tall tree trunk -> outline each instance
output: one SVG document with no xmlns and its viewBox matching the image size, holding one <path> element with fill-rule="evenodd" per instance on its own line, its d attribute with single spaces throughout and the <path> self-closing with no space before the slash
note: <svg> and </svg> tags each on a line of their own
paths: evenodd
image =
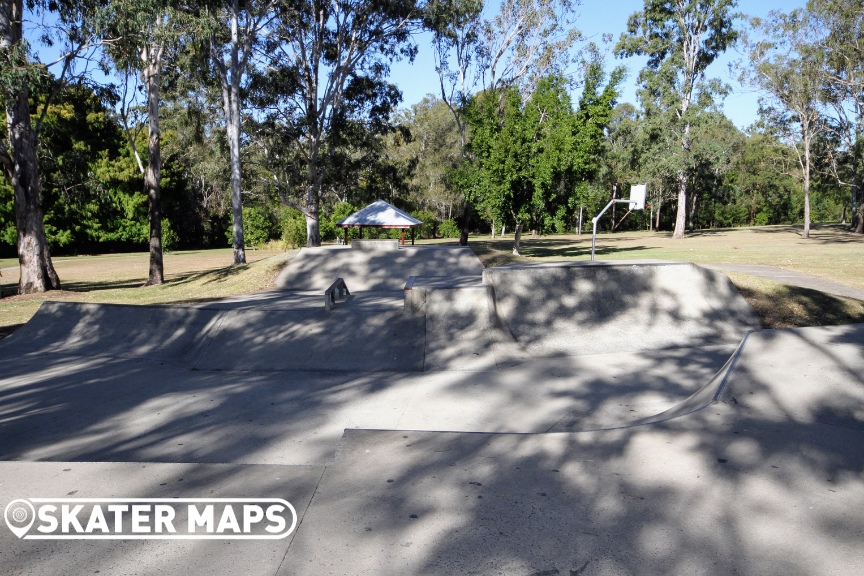
<svg viewBox="0 0 864 576">
<path fill-rule="evenodd" d="M 234 0 L 232 5 L 231 28 L 231 58 L 230 81 L 226 87 L 223 79 L 223 97 L 227 124 L 226 128 L 230 152 L 230 162 L 233 236 L 233 265 L 246 264 L 242 211 L 240 143 L 240 85 L 242 74 L 239 55 L 240 47 L 238 16 L 240 9 L 238 0 Z M 228 98 L 224 98 L 227 91 Z"/>
<path fill-rule="evenodd" d="M 681 166 L 678 173 L 678 184 L 679 188 L 677 213 L 675 226 L 673 234 L 673 238 L 678 239 L 682 239 L 685 233 L 688 178 L 685 165 Z M 691 145 L 689 138 L 690 126 L 689 122 L 685 122 L 683 127 L 682 140 L 682 163 L 686 161 Z M 688 92 L 682 101 L 681 112 L 681 119 L 685 118 L 690 105 L 690 93 Z"/>
<path fill-rule="evenodd" d="M 515 228 L 513 251 L 513 255 L 520 255 L 520 246 L 522 226 L 522 222 L 517 220 Z"/>
<path fill-rule="evenodd" d="M 673 238 L 680 239 L 684 237 L 686 220 L 687 188 L 687 173 L 682 169 L 678 174 L 678 202 L 675 226 L 673 234 Z"/>
<path fill-rule="evenodd" d="M 695 193 L 691 196 L 688 208 L 688 229 L 691 234 L 694 230 L 695 212 L 698 199 L 698 194 Z"/>
<path fill-rule="evenodd" d="M 853 229 L 854 232 L 860 234 L 864 234 L 864 201 L 859 200 L 857 213 L 855 217 L 856 218 L 855 225 Z"/>
<path fill-rule="evenodd" d="M 802 238 L 809 238 L 810 234 L 810 216 L 811 212 L 810 205 L 810 148 L 809 139 L 805 137 L 804 142 L 803 184 L 804 186 L 804 223 L 802 235 Z"/>
<path fill-rule="evenodd" d="M 659 231 L 661 213 L 662 201 L 662 188 L 658 197 L 656 211 L 654 231 Z"/>
<path fill-rule="evenodd" d="M 161 68 L 162 46 L 150 46 L 143 49 L 141 55 L 145 65 L 144 71 L 148 97 L 148 114 L 149 124 L 148 147 L 148 164 L 144 178 L 144 190 L 148 197 L 148 213 L 150 237 L 149 246 L 150 257 L 148 279 L 145 285 L 156 285 L 164 283 L 163 249 L 162 245 L 161 173 L 161 163 L 159 115 L 159 108 L 161 84 Z"/>
<path fill-rule="evenodd" d="M 857 151 L 853 149 L 853 176 L 851 189 L 852 201 L 852 224 L 851 228 L 853 232 L 860 234 L 864 234 L 864 198 L 862 198 L 861 181 L 860 166 Z"/>
<path fill-rule="evenodd" d="M 307 247 L 321 247 L 319 214 L 320 198 L 320 189 L 323 176 L 319 166 L 319 158 L 320 142 L 317 134 L 313 134 L 310 140 L 310 144 L 309 157 L 307 163 L 307 172 L 308 182 L 306 202 L 306 210 L 305 214 L 307 231 Z"/>
<path fill-rule="evenodd" d="M 755 217 L 758 206 L 758 188 L 754 186 L 753 193 L 751 199 L 751 203 L 749 211 L 749 226 L 752 227 L 755 225 Z"/>
<path fill-rule="evenodd" d="M 461 246 L 467 246 L 470 226 L 470 213 L 471 207 L 469 201 L 465 198 L 462 207 L 461 230 L 459 244 Z"/>
<path fill-rule="evenodd" d="M 26 83 L 22 83 L 5 95 L 6 115 L 10 153 L 5 150 L 1 151 L 4 170 L 12 186 L 14 194 L 14 212 L 16 221 L 18 254 L 20 267 L 19 294 L 47 291 L 60 288 L 60 282 L 52 263 L 44 228 L 44 218 L 41 206 L 41 183 L 38 171 L 37 148 L 37 136 L 32 126 L 29 107 L 29 90 Z M 23 0 L 0 0 L 0 50 L 10 51 L 20 47 L 22 40 Z"/>
</svg>

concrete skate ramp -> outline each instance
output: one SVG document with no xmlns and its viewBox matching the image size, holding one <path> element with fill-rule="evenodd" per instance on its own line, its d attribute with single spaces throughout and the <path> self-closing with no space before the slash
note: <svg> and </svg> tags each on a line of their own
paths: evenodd
<svg viewBox="0 0 864 576">
<path fill-rule="evenodd" d="M 354 307 L 350 301 L 340 303 L 329 313 L 324 308 L 287 311 L 273 311 L 240 310 L 227 313 L 195 367 L 200 370 L 249 370 L 282 371 L 298 370 L 358 372 L 373 371 L 419 371 L 423 369 L 423 353 L 424 323 L 422 318 L 404 317 L 401 309 L 369 309 Z"/>
<path fill-rule="evenodd" d="M 418 371 L 423 369 L 424 318 L 403 316 L 399 296 L 388 298 L 394 305 L 384 306 L 385 295 L 365 299 L 367 305 L 352 305 L 356 301 L 365 302 L 352 296 L 341 302 L 330 312 L 325 311 L 321 294 L 314 309 L 305 300 L 295 309 L 243 309 L 230 302 L 227 309 L 160 306 L 139 306 L 52 302 L 45 302 L 27 324 L 0 343 L 2 350 L 24 353 L 139 358 L 203 370 L 257 370 Z"/>
<path fill-rule="evenodd" d="M 560 263 L 534 266 L 520 265 L 486 269 L 483 273 L 484 284 L 493 286 L 497 315 L 514 337 L 531 354 L 536 356 L 604 353 L 615 351 L 633 352 L 678 347 L 689 347 L 738 342 L 748 330 L 759 326 L 753 312 L 725 275 L 687 263 Z"/>
<path fill-rule="evenodd" d="M 425 311 L 426 327 L 424 370 L 483 370 L 509 367 L 527 360 L 528 356 L 521 351 L 512 336 L 502 328 L 496 317 L 493 295 L 491 286 L 432 287 L 428 285 L 413 289 L 423 293 L 423 303 L 421 311 Z"/>
<path fill-rule="evenodd" d="M 0 343 L 4 350 L 14 349 L 23 353 L 53 353 L 77 355 L 122 357 L 140 357 L 183 364 L 193 361 L 218 327 L 223 311 L 165 306 L 140 306 L 62 302 L 44 302 L 28 323 Z"/>
<path fill-rule="evenodd" d="M 338 277 L 343 278 L 351 292 L 362 291 L 402 290 L 405 283 L 410 276 L 480 276 L 484 266 L 468 247 L 423 247 L 402 247 L 398 250 L 356 250 L 346 247 L 303 248 L 294 258 L 276 280 L 278 288 L 286 290 L 319 290 L 323 292 Z"/>
</svg>

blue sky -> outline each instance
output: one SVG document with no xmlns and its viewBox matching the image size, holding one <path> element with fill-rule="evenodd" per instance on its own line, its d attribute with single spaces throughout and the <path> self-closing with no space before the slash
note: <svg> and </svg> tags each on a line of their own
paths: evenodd
<svg viewBox="0 0 864 576">
<path fill-rule="evenodd" d="M 732 48 L 708 68 L 708 77 L 718 78 L 732 86 L 732 92 L 724 102 L 724 112 L 740 128 L 745 128 L 756 119 L 759 94 L 750 87 L 741 85 L 737 80 L 739 62 L 745 58 L 742 51 Z M 602 33 L 611 33 L 616 41 L 626 28 L 628 18 L 634 12 L 641 10 L 643 4 L 642 0 L 584 0 L 578 9 L 579 15 L 576 24 L 586 37 L 599 43 Z M 422 35 L 417 37 L 419 52 L 413 64 L 402 62 L 393 65 L 390 78 L 403 92 L 403 106 L 408 107 L 420 101 L 428 93 L 439 95 L 438 79 L 434 66 L 429 35 Z M 753 16 L 764 16 L 773 10 L 788 11 L 805 5 L 807 0 L 739 0 L 738 11 Z M 610 54 L 607 65 L 608 70 L 617 65 L 625 65 L 628 69 L 627 78 L 623 86 L 620 101 L 636 102 L 636 83 L 639 72 L 646 60 L 642 58 L 618 60 Z M 489 11 L 497 12 L 498 0 L 490 0 Z"/>
</svg>

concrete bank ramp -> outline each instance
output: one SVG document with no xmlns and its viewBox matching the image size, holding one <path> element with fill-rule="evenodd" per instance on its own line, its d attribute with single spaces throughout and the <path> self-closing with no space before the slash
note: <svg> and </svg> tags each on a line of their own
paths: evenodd
<svg viewBox="0 0 864 576">
<path fill-rule="evenodd" d="M 494 289 L 496 314 L 502 323 L 531 356 L 608 353 L 614 351 L 631 352 L 679 347 L 692 347 L 738 342 L 748 330 L 757 328 L 758 324 L 753 312 L 725 275 L 689 263 L 599 262 L 567 262 L 541 265 L 517 265 L 486 269 L 483 273 L 483 282 Z"/>
<path fill-rule="evenodd" d="M 45 301 L 29 321 L 14 333 L 0 342 L 0 346 L 5 350 L 13 349 L 22 353 L 48 353 L 95 356 L 140 357 L 181 364 L 191 363 L 201 354 L 221 321 L 222 311 L 166 306 L 141 306 Z"/>
<path fill-rule="evenodd" d="M 146 359 L 201 370 L 243 370 L 418 371 L 423 369 L 423 351 L 424 323 L 422 318 L 404 316 L 401 305 L 401 293 L 379 293 L 365 299 L 351 296 L 328 312 L 324 310 L 322 293 L 314 297 L 319 306 L 311 308 L 311 294 L 294 309 L 257 309 L 239 308 L 233 302 L 226 308 L 199 308 L 175 306 L 141 306 L 52 302 L 45 302 L 27 324 L 0 343 L 0 348 L 22 354 L 54 354 Z"/>
<path fill-rule="evenodd" d="M 323 292 L 338 277 L 342 277 L 351 292 L 362 291 L 402 290 L 409 276 L 479 276 L 485 268 L 469 247 L 449 247 L 419 246 L 415 247 L 401 247 L 397 250 L 363 250 L 341 247 L 303 248 L 290 262 L 277 279 L 277 287 L 284 290 L 314 290 Z"/>
</svg>

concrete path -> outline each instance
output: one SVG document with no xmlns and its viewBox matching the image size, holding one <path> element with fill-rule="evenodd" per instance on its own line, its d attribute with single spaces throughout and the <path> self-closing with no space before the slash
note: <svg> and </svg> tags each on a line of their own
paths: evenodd
<svg viewBox="0 0 864 576">
<path fill-rule="evenodd" d="M 827 293 L 860 300 L 864 300 L 864 290 L 848 286 L 814 276 L 765 265 L 719 264 L 702 264 L 703 267 L 715 270 L 741 273 L 764 278 L 785 284 L 816 290 Z"/>
<path fill-rule="evenodd" d="M 616 350 L 600 319 L 590 332 L 611 342 L 603 354 L 562 354 L 526 345 L 517 319 L 545 311 L 548 331 L 573 339 L 586 337 L 562 323 L 561 307 L 520 309 L 518 291 L 507 297 L 509 327 L 502 327 L 488 285 L 464 280 L 473 264 L 465 252 L 438 252 L 364 264 L 343 250 L 338 270 L 351 270 L 360 289 L 325 314 L 320 291 L 277 291 L 193 307 L 93 307 L 48 304 L 31 323 L 0 343 L 0 510 L 15 498 L 274 497 L 287 499 L 297 510 L 300 526 L 287 539 L 266 541 L 22 541 L 0 525 L 0 574 L 58 574 L 503 575 L 853 574 L 864 561 L 864 325 L 745 333 L 742 346 L 732 337 L 686 346 Z M 422 313 L 404 315 L 393 275 L 434 270 Z M 631 345 L 653 317 L 649 310 L 630 317 Z M 459 282 L 442 281 L 448 260 Z M 719 297 L 721 284 L 712 282 L 704 299 Z M 667 277 L 695 283 L 692 270 Z M 520 286 L 543 288 L 542 281 L 526 277 Z M 306 279 L 315 276 L 310 268 L 297 267 Z M 664 294 L 688 293 L 679 285 Z"/>
</svg>

